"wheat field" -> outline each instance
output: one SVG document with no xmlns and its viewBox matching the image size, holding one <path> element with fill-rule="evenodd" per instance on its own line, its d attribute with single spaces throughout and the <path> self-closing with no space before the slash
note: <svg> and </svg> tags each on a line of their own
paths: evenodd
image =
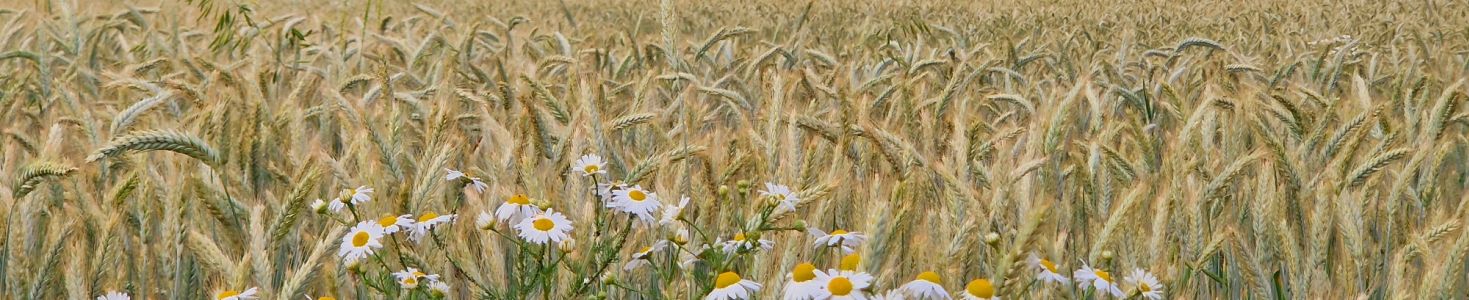
<svg viewBox="0 0 1469 300">
<path fill-rule="evenodd" d="M 1469 159 L 1469 4 L 1459 1 L 1199 0 L 827 1 L 558 0 L 554 1 L 141 0 L 137 1 L 19 0 L 0 4 L 0 231 L 0 299 L 1467 299 Z"/>
</svg>

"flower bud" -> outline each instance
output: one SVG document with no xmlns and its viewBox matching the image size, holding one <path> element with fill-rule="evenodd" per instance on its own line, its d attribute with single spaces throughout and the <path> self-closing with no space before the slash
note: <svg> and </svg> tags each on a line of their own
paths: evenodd
<svg viewBox="0 0 1469 300">
<path fill-rule="evenodd" d="M 684 245 L 688 242 L 689 234 L 688 230 L 684 228 L 681 228 L 669 235 L 668 240 L 678 245 Z"/>
<path fill-rule="evenodd" d="M 984 242 L 992 246 L 997 246 L 1001 238 L 999 234 L 994 232 L 990 232 L 984 236 Z"/>
<path fill-rule="evenodd" d="M 316 199 L 311 205 L 312 211 L 318 214 L 323 214 L 327 213 L 328 206 L 326 202 L 321 199 Z"/>
<path fill-rule="evenodd" d="M 477 228 L 481 230 L 491 230 L 496 223 L 494 218 L 490 214 L 486 212 L 481 212 L 476 218 L 475 223 Z"/>
<path fill-rule="evenodd" d="M 717 191 L 717 194 L 722 197 L 728 195 L 730 191 L 730 187 L 727 185 L 720 185 Z"/>
<path fill-rule="evenodd" d="M 745 194 L 749 192 L 752 183 L 748 180 L 740 180 L 737 182 L 737 186 L 738 190 L 741 194 Z"/>
<path fill-rule="evenodd" d="M 807 230 L 808 224 L 803 220 L 797 220 L 793 226 L 795 230 L 802 232 L 806 232 Z"/>
<path fill-rule="evenodd" d="M 575 239 L 571 238 L 567 238 L 557 245 L 558 249 L 563 253 L 573 253 L 576 249 L 576 243 Z"/>
</svg>

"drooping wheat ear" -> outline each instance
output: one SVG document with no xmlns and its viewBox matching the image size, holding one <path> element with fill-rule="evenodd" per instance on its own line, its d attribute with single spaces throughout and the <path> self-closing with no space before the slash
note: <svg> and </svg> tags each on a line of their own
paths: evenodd
<svg viewBox="0 0 1469 300">
<path fill-rule="evenodd" d="M 10 136 L 16 143 L 20 145 L 22 150 L 31 155 L 39 155 L 37 145 L 38 143 L 23 133 L 15 131 L 4 131 L 5 134 Z"/>
<path fill-rule="evenodd" d="M 1449 117 L 1454 114 L 1457 108 L 1456 103 L 1466 96 L 1462 93 L 1456 91 L 1451 93 L 1446 92 L 1436 103 L 1433 108 L 1433 114 L 1431 117 L 1428 132 L 1428 136 L 1432 140 L 1436 140 L 1442 136 L 1444 129 L 1452 118 Z M 1446 91 L 1452 91 L 1461 85 L 1466 81 L 1460 80 L 1446 89 Z"/>
<path fill-rule="evenodd" d="M 210 165 L 216 165 L 221 161 L 218 152 L 207 144 L 201 139 L 192 135 L 173 130 L 150 130 L 134 133 L 116 138 L 96 151 L 85 160 L 89 162 L 94 162 L 101 159 L 116 156 L 131 151 L 137 152 L 159 150 L 171 151 L 189 156 Z"/>
<path fill-rule="evenodd" d="M 1395 161 L 1405 158 L 1410 151 L 1404 148 L 1391 150 L 1374 157 L 1352 171 L 1349 177 L 1351 179 L 1345 187 L 1357 187 L 1363 184 L 1371 176 L 1387 165 Z"/>
<path fill-rule="evenodd" d="M 1034 238 L 1037 230 L 1045 221 L 1048 218 L 1051 204 L 1047 203 L 1041 203 L 1034 207 L 1025 215 L 1025 219 L 1018 228 L 1008 250 L 1004 253 L 1004 257 L 997 262 L 997 266 L 994 270 L 998 272 L 994 278 L 1002 285 L 1012 283 L 1007 274 L 1016 270 L 1014 267 L 1024 256 L 1026 249 L 1030 249 L 1032 244 L 1036 239 Z"/>
<path fill-rule="evenodd" d="M 12 189 L 15 198 L 21 198 L 34 190 L 45 178 L 55 178 L 64 177 L 73 173 L 78 169 L 49 161 L 38 161 L 21 168 L 17 176 Z"/>
<path fill-rule="evenodd" d="M 1204 190 L 1203 199 L 1210 200 L 1217 196 L 1220 191 L 1231 183 L 1233 179 L 1243 172 L 1245 167 L 1249 165 L 1264 153 L 1255 153 L 1250 155 L 1240 158 L 1233 162 L 1229 165 L 1213 179 L 1209 183 Z"/>
<path fill-rule="evenodd" d="M 158 94 L 138 101 L 122 111 L 114 118 L 110 132 L 115 135 L 125 131 L 137 118 L 158 105 L 165 102 L 173 97 L 173 92 L 169 91 L 165 91 Z"/>
<path fill-rule="evenodd" d="M 338 93 L 346 94 L 350 90 L 369 84 L 374 80 L 373 76 L 369 74 L 359 74 L 349 78 L 339 86 Z"/>
<path fill-rule="evenodd" d="M 1219 43 L 1213 40 L 1199 37 L 1190 37 L 1183 40 L 1175 47 L 1174 51 L 1178 53 L 1192 47 L 1203 47 L 1210 48 L 1214 50 L 1224 50 L 1224 47 Z"/>
<path fill-rule="evenodd" d="M 994 101 L 1005 102 L 1009 102 L 1020 106 L 1025 109 L 1026 115 L 1034 115 L 1036 110 L 1035 106 L 1032 102 L 1017 94 L 999 94 L 987 96 L 987 99 Z"/>
<path fill-rule="evenodd" d="M 605 125 L 610 132 L 615 132 L 635 126 L 646 123 L 653 119 L 657 115 L 653 113 L 641 113 L 637 114 L 633 114 L 620 117 L 613 120 Z"/>
<path fill-rule="evenodd" d="M 284 300 L 296 298 L 296 291 L 318 271 L 317 265 L 333 243 L 347 228 L 343 226 L 335 226 L 329 233 L 322 237 L 310 253 L 306 261 L 297 268 L 284 283 L 278 294 L 277 299 Z"/>
<path fill-rule="evenodd" d="M 552 117 L 562 124 L 567 124 L 569 121 L 569 114 L 566 110 L 564 105 L 541 83 L 525 75 L 521 75 L 521 79 L 527 82 L 531 87 L 534 95 L 546 105 Z"/>
<path fill-rule="evenodd" d="M 235 264 L 217 245 L 212 239 L 197 230 L 189 230 L 184 241 L 185 248 L 194 255 L 196 259 L 204 268 L 217 276 L 230 276 L 236 273 Z"/>
<path fill-rule="evenodd" d="M 1461 235 L 1449 252 L 1445 253 L 1444 260 L 1437 265 L 1443 266 L 1435 272 L 1424 274 L 1436 274 L 1437 281 L 1431 280 L 1425 280 L 1420 288 L 1419 297 L 1428 298 L 1430 294 L 1436 294 L 1435 298 L 1446 299 L 1454 298 L 1453 294 L 1457 291 L 1453 287 L 1459 281 L 1460 275 L 1464 268 L 1463 263 L 1466 259 L 1465 255 L 1469 252 L 1469 230 L 1461 231 Z"/>
<path fill-rule="evenodd" d="M 287 235 L 294 226 L 299 218 L 299 216 L 306 204 L 308 195 L 314 191 L 322 173 L 319 169 L 311 169 L 307 174 L 293 190 L 287 199 L 287 203 L 285 207 L 275 219 L 271 226 L 268 247 L 274 247 Z"/>
<path fill-rule="evenodd" d="M 1324 151 L 1323 160 L 1331 160 L 1348 138 L 1353 136 L 1363 128 L 1367 121 L 1374 118 L 1380 113 L 1381 109 L 1373 109 L 1373 111 L 1365 112 L 1347 123 L 1329 139 Z"/>
<path fill-rule="evenodd" d="M 1089 255 L 1089 261 L 1099 261 L 1100 256 L 1103 251 L 1110 243 L 1117 230 L 1121 228 L 1128 219 L 1128 214 L 1137 204 L 1141 202 L 1143 194 L 1148 189 L 1142 188 L 1134 188 L 1126 197 L 1119 207 L 1115 208 L 1104 224 L 1098 236 L 1091 246 Z"/>
<path fill-rule="evenodd" d="M 671 152 L 663 152 L 647 158 L 635 166 L 628 174 L 625 178 L 623 182 L 637 182 L 645 176 L 661 167 Z"/>
</svg>

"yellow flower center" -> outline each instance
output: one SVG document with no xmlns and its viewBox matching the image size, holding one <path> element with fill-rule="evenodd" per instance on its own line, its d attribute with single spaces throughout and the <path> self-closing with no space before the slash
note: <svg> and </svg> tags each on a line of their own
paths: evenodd
<svg viewBox="0 0 1469 300">
<path fill-rule="evenodd" d="M 544 217 L 542 217 L 535 220 L 532 225 L 536 230 L 543 231 L 549 231 L 554 228 L 555 224 L 551 219 Z"/>
<path fill-rule="evenodd" d="M 412 273 L 413 277 L 418 278 L 426 277 L 426 274 L 420 271 L 415 271 Z"/>
<path fill-rule="evenodd" d="M 1054 263 L 1048 260 L 1044 259 L 1040 259 L 1039 263 L 1048 271 L 1052 273 L 1057 273 L 1056 267 Z"/>
<path fill-rule="evenodd" d="M 523 194 L 516 194 L 506 201 L 509 203 L 519 205 L 525 205 L 530 204 L 529 197 Z"/>
<path fill-rule="evenodd" d="M 325 297 L 321 297 L 315 298 L 318 300 L 336 300 L 336 298 L 327 296 L 323 296 Z"/>
<path fill-rule="evenodd" d="M 840 270 L 851 271 L 855 271 L 861 263 L 861 256 L 855 253 L 843 257 L 840 261 L 839 266 Z"/>
<path fill-rule="evenodd" d="M 802 263 L 794 267 L 792 274 L 793 280 L 797 282 L 805 282 L 811 280 L 815 277 L 814 270 L 815 270 L 815 266 L 809 263 Z"/>
<path fill-rule="evenodd" d="M 981 298 L 990 298 L 994 296 L 995 292 L 994 287 L 990 281 L 986 279 L 977 279 L 970 282 L 966 287 L 966 292 L 974 296 Z"/>
<path fill-rule="evenodd" d="M 599 171 L 599 166 L 593 164 L 589 164 L 589 165 L 584 166 L 584 172 L 589 174 L 591 173 L 595 173 Z"/>
<path fill-rule="evenodd" d="M 738 233 L 734 235 L 733 240 L 739 242 L 744 242 L 746 239 L 746 237 L 744 233 Z"/>
<path fill-rule="evenodd" d="M 218 293 L 216 299 L 225 299 L 227 298 L 236 296 L 240 294 L 240 292 L 239 291 L 229 290 L 228 290 Z"/>
<path fill-rule="evenodd" d="M 930 271 L 925 271 L 927 272 L 920 273 L 917 277 L 918 280 L 922 280 L 931 282 L 937 284 L 942 283 L 940 277 L 937 273 Z"/>
<path fill-rule="evenodd" d="M 439 217 L 437 216 L 440 216 L 433 212 L 425 212 L 416 220 L 419 222 L 423 222 Z"/>
<path fill-rule="evenodd" d="M 650 247 L 645 247 L 638 251 L 638 253 L 646 255 L 648 253 L 653 249 Z"/>
<path fill-rule="evenodd" d="M 722 289 L 735 284 L 741 281 L 741 279 L 739 275 L 733 272 L 724 272 L 717 276 L 716 281 L 716 288 Z"/>
<path fill-rule="evenodd" d="M 380 226 L 385 227 L 391 226 L 397 224 L 397 216 L 387 215 L 382 217 L 377 221 Z"/>
<path fill-rule="evenodd" d="M 628 192 L 628 196 L 631 200 L 639 202 L 647 200 L 647 194 L 640 190 L 633 189 Z"/>
<path fill-rule="evenodd" d="M 1094 272 L 1097 277 L 1109 283 L 1113 282 L 1112 278 L 1109 273 L 1104 271 L 1100 269 L 1095 269 Z"/>
<path fill-rule="evenodd" d="M 828 282 L 827 289 L 835 296 L 845 296 L 850 294 L 853 289 L 853 285 L 849 279 L 845 277 L 834 277 Z"/>
<path fill-rule="evenodd" d="M 339 195 L 338 199 L 343 202 L 349 202 L 355 192 L 353 190 L 349 189 L 344 189 L 339 192 Z"/>
<path fill-rule="evenodd" d="M 408 277 L 403 280 L 404 285 L 412 286 L 417 285 L 418 281 L 416 277 Z"/>
<path fill-rule="evenodd" d="M 1139 283 L 1139 290 L 1145 293 L 1150 292 L 1152 291 L 1151 287 L 1146 283 Z"/>
<path fill-rule="evenodd" d="M 365 231 L 359 231 L 353 235 L 352 241 L 352 245 L 358 248 L 365 247 L 368 243 L 370 239 L 370 234 Z"/>
<path fill-rule="evenodd" d="M 838 229 L 831 232 L 830 235 L 843 235 L 848 233 L 849 232 L 841 229 Z"/>
</svg>

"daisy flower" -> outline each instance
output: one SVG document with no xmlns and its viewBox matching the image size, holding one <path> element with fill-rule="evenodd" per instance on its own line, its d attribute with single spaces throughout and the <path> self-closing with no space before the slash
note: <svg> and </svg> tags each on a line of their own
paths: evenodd
<svg viewBox="0 0 1469 300">
<path fill-rule="evenodd" d="M 965 300 L 1000 300 L 992 283 L 987 279 L 975 279 L 967 284 L 962 295 Z"/>
<path fill-rule="evenodd" d="M 395 233 L 410 228 L 414 225 L 414 221 L 408 213 L 403 215 L 396 216 L 390 215 L 385 215 L 377 220 L 378 225 L 383 228 L 383 233 L 388 234 Z"/>
<path fill-rule="evenodd" d="M 855 271 L 859 268 L 861 261 L 861 256 L 858 254 L 848 254 L 840 259 L 839 264 L 839 270 L 848 271 Z"/>
<path fill-rule="evenodd" d="M 446 173 L 445 180 L 448 181 L 468 180 L 468 186 L 472 186 L 476 191 L 478 193 L 483 193 L 489 186 L 478 177 L 469 177 L 464 173 L 460 171 L 445 168 Z"/>
<path fill-rule="evenodd" d="M 432 275 L 426 274 L 415 268 L 410 267 L 405 270 L 392 273 L 392 274 L 398 281 L 401 287 L 405 289 L 413 289 L 419 286 L 422 280 L 427 280 L 431 282 L 438 281 L 439 275 L 436 274 Z"/>
<path fill-rule="evenodd" d="M 753 281 L 742 279 L 737 273 L 731 272 L 725 272 L 718 275 L 715 281 L 715 288 L 703 299 L 708 300 L 739 300 L 750 299 L 753 294 L 761 289 L 761 285 Z"/>
<path fill-rule="evenodd" d="M 637 185 L 623 189 L 617 190 L 612 192 L 614 196 L 612 201 L 606 205 L 609 208 L 613 208 L 623 212 L 635 215 L 640 220 L 647 223 L 653 222 L 652 213 L 662 207 L 656 194 Z"/>
<path fill-rule="evenodd" d="M 541 209 L 530 203 L 530 198 L 524 194 L 515 194 L 508 199 L 497 208 L 495 214 L 498 220 L 503 221 L 519 222 L 520 219 L 541 213 Z"/>
<path fill-rule="evenodd" d="M 215 299 L 220 300 L 235 300 L 256 299 L 256 294 L 258 293 L 258 289 L 254 287 L 242 291 L 228 290 L 217 293 Z"/>
<path fill-rule="evenodd" d="M 755 242 L 749 241 L 744 233 L 738 233 L 733 236 L 731 240 L 722 242 L 722 250 L 726 253 L 734 253 L 738 251 L 745 251 L 754 249 L 758 243 L 759 248 L 763 250 L 769 250 L 773 247 L 774 242 L 769 240 L 761 239 Z"/>
<path fill-rule="evenodd" d="M 664 205 L 659 224 L 665 226 L 674 222 L 679 218 L 683 210 L 687 205 L 691 198 L 684 196 L 680 200 L 678 205 Z"/>
<path fill-rule="evenodd" d="M 1028 264 L 1033 268 L 1038 270 L 1038 277 L 1041 281 L 1065 284 L 1070 282 L 1066 276 L 1059 273 L 1056 265 L 1052 261 L 1041 258 L 1036 253 L 1031 253 L 1028 259 Z"/>
<path fill-rule="evenodd" d="M 901 286 L 900 289 L 906 293 L 914 296 L 918 299 L 952 299 L 949 294 L 944 288 L 940 276 L 936 273 L 929 270 L 918 275 L 915 280 Z"/>
<path fill-rule="evenodd" d="M 427 235 L 436 225 L 448 223 L 452 222 L 457 216 L 453 214 L 445 215 L 439 215 L 433 212 L 425 212 L 412 224 L 408 227 L 409 231 L 409 237 L 412 241 L 417 242 Z"/>
<path fill-rule="evenodd" d="M 809 232 L 812 236 L 816 237 L 813 243 L 815 247 L 839 247 L 847 254 L 853 253 L 855 248 L 860 247 L 861 244 L 867 240 L 867 236 L 859 232 L 850 232 L 840 229 L 827 233 L 815 228 L 810 228 Z"/>
<path fill-rule="evenodd" d="M 1133 286 L 1138 294 L 1147 299 L 1154 300 L 1159 300 L 1163 299 L 1163 290 L 1164 286 L 1160 283 L 1156 276 L 1140 268 L 1134 270 L 1132 273 L 1124 278 L 1126 282 Z"/>
<path fill-rule="evenodd" d="M 477 216 L 475 220 L 476 227 L 482 230 L 487 230 L 491 229 L 494 224 L 494 217 L 487 212 L 481 211 Z"/>
<path fill-rule="evenodd" d="M 445 282 L 435 280 L 430 282 L 427 286 L 431 294 L 435 297 L 443 297 L 449 293 L 450 288 Z"/>
<path fill-rule="evenodd" d="M 321 199 L 317 199 L 312 203 L 310 204 L 311 210 L 316 213 L 321 214 L 326 213 L 328 208 L 328 204 Z"/>
<path fill-rule="evenodd" d="M 470 177 L 470 186 L 474 187 L 477 193 L 484 193 L 488 186 L 481 178 L 477 177 Z"/>
<path fill-rule="evenodd" d="M 601 156 L 590 154 L 582 156 L 573 163 L 572 171 L 581 173 L 584 176 L 590 176 L 594 174 L 606 174 L 606 163 Z"/>
<path fill-rule="evenodd" d="M 96 298 L 96 300 L 131 300 L 130 296 L 124 293 L 112 291 Z"/>
<path fill-rule="evenodd" d="M 639 251 L 632 254 L 631 257 L 624 267 L 624 271 L 630 271 L 650 263 L 650 259 L 653 252 L 662 250 L 666 246 L 667 242 L 666 240 L 660 240 L 651 246 L 645 247 Z"/>
<path fill-rule="evenodd" d="M 597 183 L 595 191 L 597 195 L 604 204 L 610 204 L 611 201 L 612 203 L 614 191 L 625 189 L 627 187 L 623 184 L 619 183 Z"/>
<path fill-rule="evenodd" d="M 761 197 L 773 197 L 779 201 L 778 204 L 780 209 L 795 211 L 796 206 L 800 201 L 799 197 L 787 186 L 767 182 L 765 185 L 765 189 L 760 192 Z"/>
<path fill-rule="evenodd" d="M 364 221 L 353 227 L 351 231 L 343 237 L 338 255 L 342 257 L 347 263 L 351 263 L 368 256 L 373 253 L 374 249 L 383 248 L 380 239 L 384 235 L 383 228 L 375 223 Z"/>
<path fill-rule="evenodd" d="M 340 192 L 338 197 L 330 204 L 330 209 L 335 212 L 337 212 L 349 205 L 357 205 L 371 201 L 371 195 L 375 190 L 372 188 L 364 186 L 359 186 L 358 188 L 352 189 L 345 189 Z"/>
<path fill-rule="evenodd" d="M 444 169 L 446 172 L 445 181 L 453 181 L 461 179 L 466 177 L 466 174 L 460 171 L 455 170 L 446 168 Z"/>
<path fill-rule="evenodd" d="M 815 266 L 809 263 L 802 263 L 795 266 L 792 271 L 788 276 L 788 281 L 784 287 L 782 300 L 805 300 L 814 299 L 823 287 L 819 281 L 815 280 L 817 276 L 822 271 L 816 270 Z"/>
<path fill-rule="evenodd" d="M 519 236 L 529 242 L 543 245 L 549 242 L 559 243 L 569 238 L 569 231 L 572 230 L 572 221 L 562 214 L 548 209 L 547 211 L 525 219 L 515 226 L 519 232 Z"/>
<path fill-rule="evenodd" d="M 874 278 L 869 273 L 844 270 L 828 270 L 828 272 L 820 273 L 815 273 L 815 281 L 819 283 L 821 288 L 816 291 L 815 295 L 815 299 L 847 300 L 866 300 L 867 298 L 863 291 L 869 287 Z"/>
<path fill-rule="evenodd" d="M 1112 277 L 1110 273 L 1100 269 L 1093 269 L 1089 266 L 1084 264 L 1082 269 L 1076 271 L 1074 275 L 1079 286 L 1084 289 L 1089 286 L 1094 287 L 1099 293 L 1110 294 L 1119 299 L 1124 296 L 1122 292 Z"/>
</svg>

